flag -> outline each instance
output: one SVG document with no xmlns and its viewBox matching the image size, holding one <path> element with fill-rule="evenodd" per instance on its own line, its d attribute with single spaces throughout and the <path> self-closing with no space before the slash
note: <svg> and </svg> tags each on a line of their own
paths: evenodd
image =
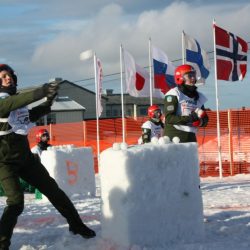
<svg viewBox="0 0 250 250">
<path fill-rule="evenodd" d="M 183 32 L 184 38 L 184 42 L 186 58 L 186 63 L 194 67 L 195 71 L 196 69 L 197 81 L 199 83 L 205 83 L 205 79 L 208 77 L 210 68 L 209 59 L 207 54 L 206 51 L 201 48 L 199 43 L 194 39 Z"/>
<path fill-rule="evenodd" d="M 243 80 L 246 74 L 247 70 L 247 57 L 248 45 L 246 41 L 239 37 L 215 25 L 214 24 L 215 34 L 216 55 L 217 73 L 217 79 L 221 80 L 230 81 L 234 81 Z"/>
<path fill-rule="evenodd" d="M 103 71 L 100 59 L 98 58 L 96 58 L 97 74 L 97 104 L 98 116 L 100 117 L 103 110 L 103 108 L 101 102 L 102 86 L 103 75 Z"/>
<path fill-rule="evenodd" d="M 150 76 L 147 70 L 137 64 L 136 63 L 133 57 L 128 51 L 124 50 L 123 49 L 124 63 L 125 72 L 126 88 L 126 92 L 130 95 L 136 97 L 149 97 L 150 95 Z M 152 95 L 154 97 L 160 98 L 164 98 L 164 95 L 158 90 L 154 91 L 154 89 Z"/>
<path fill-rule="evenodd" d="M 172 63 L 173 62 L 169 61 L 167 55 L 161 50 L 153 46 L 152 47 L 152 57 L 153 61 L 154 77 L 154 87 L 155 89 L 159 89 L 164 94 L 170 89 L 176 86 L 174 79 L 174 75 L 175 67 Z"/>
</svg>

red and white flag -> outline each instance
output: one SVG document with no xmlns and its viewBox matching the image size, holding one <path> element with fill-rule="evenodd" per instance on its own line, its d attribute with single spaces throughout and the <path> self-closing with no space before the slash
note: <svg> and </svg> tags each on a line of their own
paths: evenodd
<svg viewBox="0 0 250 250">
<path fill-rule="evenodd" d="M 248 45 L 246 41 L 239 37 L 219 27 L 214 24 L 215 34 L 216 55 L 217 69 L 217 80 L 234 81 L 243 80 L 246 74 L 247 70 L 247 57 Z"/>
<path fill-rule="evenodd" d="M 137 64 L 136 63 L 133 57 L 128 51 L 124 50 L 123 49 L 124 61 L 125 74 L 126 84 L 126 88 L 127 86 L 126 92 L 130 95 L 136 97 L 149 97 L 150 95 L 150 76 L 147 70 Z M 155 89 L 157 90 L 153 90 L 153 97 L 162 98 L 164 98 L 164 96 L 159 89 Z"/>
<path fill-rule="evenodd" d="M 103 71 L 100 59 L 98 58 L 96 58 L 97 74 L 97 104 L 98 116 L 100 117 L 103 110 L 103 108 L 101 102 L 102 86 L 103 75 Z"/>
</svg>

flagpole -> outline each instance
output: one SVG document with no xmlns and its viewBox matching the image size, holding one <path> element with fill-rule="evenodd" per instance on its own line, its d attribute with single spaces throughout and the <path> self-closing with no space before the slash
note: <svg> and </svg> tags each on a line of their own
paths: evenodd
<svg viewBox="0 0 250 250">
<path fill-rule="evenodd" d="M 121 44 L 120 46 L 120 68 L 121 84 L 121 102 L 122 118 L 122 133 L 123 143 L 125 143 L 125 124 L 124 111 L 124 107 L 123 90 L 123 48 Z"/>
<path fill-rule="evenodd" d="M 215 20 L 213 20 L 213 30 L 214 48 L 214 58 L 215 76 L 215 83 L 216 99 L 217 123 L 217 134 L 218 148 L 219 166 L 219 175 L 221 179 L 223 177 L 222 170 L 222 164 L 221 147 L 221 143 L 220 126 L 219 108 L 218 91 L 218 86 L 217 73 L 217 69 L 216 52 L 216 44 L 215 33 L 215 29 L 214 24 L 215 26 Z"/>
<path fill-rule="evenodd" d="M 94 53 L 94 68 L 95 80 L 95 84 L 96 100 L 96 121 L 97 137 L 97 155 L 98 167 L 101 165 L 99 165 L 100 163 L 100 148 L 99 131 L 99 107 L 98 103 L 99 93 L 99 89 L 97 77 L 97 64 L 96 53 Z"/>
<path fill-rule="evenodd" d="M 182 62 L 184 65 L 186 60 L 184 59 L 186 59 L 185 56 L 185 45 L 184 38 L 185 34 L 183 30 L 182 33 Z"/>
<path fill-rule="evenodd" d="M 153 103 L 153 99 L 152 97 L 153 95 L 153 84 L 154 82 L 152 76 L 152 51 L 151 38 L 149 38 L 149 66 L 150 82 L 150 105 L 154 104 Z"/>
</svg>

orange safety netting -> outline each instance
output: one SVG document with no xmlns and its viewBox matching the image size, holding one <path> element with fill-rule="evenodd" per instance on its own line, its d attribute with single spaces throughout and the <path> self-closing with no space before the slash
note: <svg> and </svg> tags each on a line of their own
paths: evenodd
<svg viewBox="0 0 250 250">
<path fill-rule="evenodd" d="M 219 114 L 221 153 L 223 176 L 232 175 L 240 173 L 250 173 L 250 109 L 246 110 L 238 110 L 220 111 Z M 50 132 L 52 145 L 61 145 L 72 144 L 78 147 L 92 147 L 94 155 L 95 168 L 95 172 L 98 172 L 97 155 L 97 135 L 96 120 L 90 120 L 81 122 L 58 124 L 52 124 L 48 126 L 44 126 L 34 127 L 29 134 L 30 145 L 35 146 L 35 135 L 38 130 L 42 128 L 46 128 Z M 217 114 L 213 111 L 208 111 L 209 121 L 207 128 L 200 128 L 197 135 L 201 176 L 219 176 L 219 159 L 217 133 Z M 122 118 L 114 118 L 112 119 L 99 119 L 99 126 L 100 152 L 112 146 L 114 142 L 122 142 Z M 136 144 L 141 134 L 141 126 L 148 117 L 138 117 L 136 120 L 132 118 L 126 118 L 124 122 L 125 124 L 125 140 L 128 145 Z"/>
</svg>

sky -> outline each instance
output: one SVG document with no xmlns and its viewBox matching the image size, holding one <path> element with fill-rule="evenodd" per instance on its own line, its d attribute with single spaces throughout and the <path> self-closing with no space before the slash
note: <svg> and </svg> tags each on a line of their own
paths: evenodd
<svg viewBox="0 0 250 250">
<path fill-rule="evenodd" d="M 248 250 L 250 246 L 249 236 L 250 216 L 250 175 L 243 174 L 230 177 L 208 177 L 199 179 L 197 159 L 194 152 L 197 148 L 193 143 L 177 144 L 168 143 L 159 145 L 155 144 L 140 145 L 133 147 L 120 146 L 122 150 L 114 144 L 112 148 L 108 149 L 101 154 L 102 171 L 94 176 L 93 171 L 86 171 L 79 181 L 88 180 L 88 184 L 72 193 L 71 191 L 72 185 L 67 185 L 67 175 L 63 174 L 62 164 L 57 157 L 53 158 L 56 154 L 66 156 L 69 148 L 64 147 L 51 149 L 50 152 L 54 151 L 54 156 L 48 153 L 43 156 L 48 157 L 52 160 L 45 165 L 50 171 L 58 173 L 54 177 L 58 183 L 61 178 L 66 182 L 60 182 L 60 187 L 70 196 L 83 221 L 97 233 L 95 238 L 86 240 L 78 235 L 69 234 L 67 222 L 54 208 L 46 198 L 36 199 L 34 194 L 25 193 L 25 209 L 19 217 L 13 236 L 10 250 L 43 250 L 47 249 L 56 250 L 148 250 Z M 88 188 L 92 189 L 93 184 L 96 189 L 95 195 L 87 196 L 82 195 Z M 0 213 L 4 209 L 6 197 L 1 196 L 0 201 Z M 76 162 L 82 158 L 70 152 L 68 156 Z M 157 158 L 157 164 L 152 168 L 152 164 Z M 110 163 L 110 156 L 115 160 Z M 51 163 L 55 160 L 58 164 Z M 88 160 L 85 154 L 85 162 Z M 50 169 L 52 165 L 55 170 Z M 200 182 L 200 189 L 197 187 Z"/>
<path fill-rule="evenodd" d="M 89 1 L 83 0 L 49 0 L 39 1 L 25 0 L 21 2 L 17 0 L 2 0 L 0 11 L 1 31 L 0 44 L 0 63 L 6 63 L 11 65 L 17 73 L 20 88 L 38 85 L 46 82 L 50 79 L 58 77 L 74 82 L 84 87 L 94 90 L 94 70 L 92 61 L 79 61 L 79 54 L 85 50 L 92 49 L 102 61 L 104 76 L 103 89 L 113 88 L 116 92 L 120 92 L 120 81 L 119 48 L 121 44 L 133 55 L 137 63 L 144 67 L 148 66 L 148 40 L 150 36 L 154 45 L 162 49 L 177 66 L 181 63 L 181 34 L 182 30 L 199 41 L 202 48 L 209 52 L 213 50 L 212 22 L 214 18 L 218 26 L 222 27 L 250 42 L 249 24 L 250 20 L 250 4 L 248 0 L 203 1 L 199 0 L 185 1 L 141 0 L 133 1 L 127 0 L 103 1 L 93 0 Z M 221 81 L 218 91 L 220 103 L 219 109 L 238 108 L 248 105 L 249 75 L 243 81 L 235 83 Z M 211 73 L 205 85 L 199 89 L 208 96 L 207 108 L 215 109 L 215 92 L 213 68 L 213 57 L 211 53 Z"/>
</svg>

